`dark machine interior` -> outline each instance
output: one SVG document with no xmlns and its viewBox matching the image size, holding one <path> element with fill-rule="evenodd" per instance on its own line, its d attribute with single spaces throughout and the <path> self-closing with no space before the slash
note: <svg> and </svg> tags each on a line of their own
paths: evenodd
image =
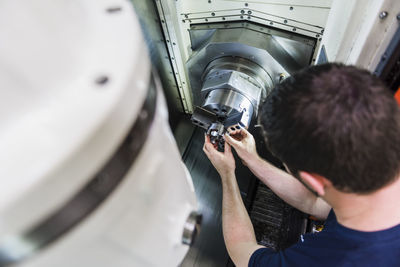
<svg viewBox="0 0 400 267">
<path fill-rule="evenodd" d="M 204 140 L 204 130 L 196 127 L 193 131 L 183 155 L 183 159 L 192 176 L 199 203 L 199 208 L 202 215 L 202 221 L 200 233 L 180 266 L 234 266 L 230 260 L 223 241 L 221 216 L 222 190 L 219 176 L 202 151 Z M 260 244 L 275 250 L 281 250 L 297 242 L 301 233 L 305 233 L 307 226 L 307 216 L 303 213 L 285 203 L 263 184 L 237 159 L 237 168 L 236 173 L 238 182 L 244 202 L 248 210 L 255 229 L 257 240 Z M 255 127 L 251 131 L 257 141 L 257 149 L 262 157 L 282 168 L 281 163 L 270 154 L 266 149 L 260 133 Z"/>
<path fill-rule="evenodd" d="M 220 177 L 203 152 L 204 136 L 207 126 L 197 124 L 196 127 L 191 121 L 191 116 L 182 112 L 183 108 L 179 104 L 179 96 L 176 89 L 176 84 L 168 58 L 168 52 L 165 46 L 159 19 L 152 1 L 145 1 L 135 0 L 134 5 L 138 12 L 146 40 L 148 44 L 153 64 L 162 81 L 169 110 L 170 125 L 172 129 L 184 162 L 192 176 L 197 198 L 199 203 L 199 211 L 202 215 L 200 232 L 180 266 L 234 266 L 227 253 L 224 243 L 222 232 L 222 207 L 222 191 Z M 281 250 L 297 242 L 301 234 L 311 229 L 307 215 L 286 204 L 269 189 L 259 181 L 235 155 L 237 160 L 236 174 L 242 197 L 247 208 L 254 226 L 258 243 L 275 250 Z M 281 162 L 272 156 L 266 148 L 259 127 L 255 127 L 254 119 L 248 126 L 248 130 L 253 134 L 257 143 L 257 150 L 259 154 L 279 168 L 283 168 Z M 193 27 L 192 38 L 197 41 L 192 49 L 201 49 L 201 42 L 206 42 L 214 32 L 209 30 L 200 31 L 201 27 Z M 196 66 L 203 64 L 201 61 L 210 56 L 206 54 L 201 58 L 200 63 L 194 59 L 193 68 L 188 70 L 193 72 L 194 76 L 199 75 Z M 297 69 L 302 67 L 289 58 L 285 63 L 286 69 Z M 312 48 L 301 59 L 306 66 L 311 63 Z M 194 92 L 196 105 L 200 107 L 202 103 L 200 91 Z M 314 41 L 292 35 L 305 43 L 305 49 Z M 190 81 L 195 84 L 198 81 Z M 195 87 L 201 88 L 201 84 Z M 213 27 L 218 29 L 218 25 Z"/>
</svg>

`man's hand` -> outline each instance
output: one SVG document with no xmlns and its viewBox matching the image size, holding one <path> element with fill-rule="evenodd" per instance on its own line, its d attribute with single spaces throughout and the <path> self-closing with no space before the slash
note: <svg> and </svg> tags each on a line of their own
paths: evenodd
<svg viewBox="0 0 400 267">
<path fill-rule="evenodd" d="M 238 155 L 246 166 L 248 162 L 253 160 L 258 157 L 254 138 L 246 129 L 242 128 L 243 129 L 231 131 L 230 133 L 225 135 L 225 139 L 236 151 Z"/>
<path fill-rule="evenodd" d="M 203 148 L 203 150 L 207 156 L 222 178 L 234 174 L 235 168 L 235 162 L 231 149 L 230 145 L 226 142 L 225 143 L 224 152 L 219 152 L 210 141 L 210 140 L 209 136 L 205 135 L 205 142 Z"/>
</svg>

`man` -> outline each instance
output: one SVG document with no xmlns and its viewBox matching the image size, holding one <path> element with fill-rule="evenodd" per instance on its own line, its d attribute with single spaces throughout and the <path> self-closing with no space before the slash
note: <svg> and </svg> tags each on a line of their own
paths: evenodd
<svg viewBox="0 0 400 267">
<path fill-rule="evenodd" d="M 363 70 L 338 64 L 327 64 L 312 67 L 293 75 L 275 88 L 260 109 L 259 122 L 262 127 L 269 150 L 284 163 L 288 173 L 276 168 L 258 156 L 252 135 L 244 129 L 227 134 L 224 153 L 216 150 L 207 136 L 203 150 L 219 173 L 223 187 L 223 233 L 228 252 L 236 266 L 400 266 L 400 110 L 392 96 L 379 80 Z M 286 202 L 304 212 L 326 221 L 324 230 L 316 234 L 307 234 L 296 244 L 285 250 L 277 252 L 257 244 L 251 222 L 242 201 L 235 176 L 235 163 L 231 150 L 232 146 L 241 159 L 256 176 Z"/>
</svg>

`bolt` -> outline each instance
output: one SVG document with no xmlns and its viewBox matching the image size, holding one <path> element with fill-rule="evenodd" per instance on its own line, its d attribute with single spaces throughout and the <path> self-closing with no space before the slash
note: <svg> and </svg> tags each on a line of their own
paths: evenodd
<svg viewBox="0 0 400 267">
<path fill-rule="evenodd" d="M 286 24 L 288 22 L 285 18 L 284 23 Z"/>
<path fill-rule="evenodd" d="M 246 17 L 250 20 L 251 18 L 251 16 Z"/>
<path fill-rule="evenodd" d="M 122 8 L 117 6 L 115 7 L 111 7 L 106 9 L 107 12 L 110 13 L 114 13 L 122 11 Z"/>
<path fill-rule="evenodd" d="M 249 10 L 248 13 L 250 16 L 252 13 L 252 11 Z"/>
<path fill-rule="evenodd" d="M 241 16 L 239 17 L 242 19 L 245 17 Z"/>
<path fill-rule="evenodd" d="M 206 17 L 205 19 L 206 23 L 208 20 Z"/>
<path fill-rule="evenodd" d="M 270 25 L 273 25 L 273 22 L 271 20 Z"/>
<path fill-rule="evenodd" d="M 294 31 L 296 31 L 296 28 L 291 29 Z"/>
<path fill-rule="evenodd" d="M 248 7 L 248 3 L 245 3 L 245 6 Z"/>
<path fill-rule="evenodd" d="M 215 13 L 213 12 L 212 11 L 211 16 L 215 16 Z"/>
<path fill-rule="evenodd" d="M 98 85 L 105 85 L 109 80 L 110 79 L 106 76 L 102 76 L 98 77 L 95 81 Z"/>
<path fill-rule="evenodd" d="M 208 0 L 208 3 L 211 3 L 211 0 Z"/>
<path fill-rule="evenodd" d="M 183 23 L 185 23 L 185 20 L 182 20 Z"/>
<path fill-rule="evenodd" d="M 292 10 L 294 9 L 292 5 L 289 9 Z"/>
<path fill-rule="evenodd" d="M 241 10 L 241 14 L 244 14 L 246 12 L 243 10 Z"/>
<path fill-rule="evenodd" d="M 384 19 L 388 16 L 388 12 L 386 11 L 382 11 L 381 13 L 380 11 L 379 17 L 380 19 Z"/>
<path fill-rule="evenodd" d="M 225 17 L 222 17 L 222 20 L 225 20 Z"/>
<path fill-rule="evenodd" d="M 317 39 L 320 35 L 318 34 L 316 34 Z"/>
</svg>

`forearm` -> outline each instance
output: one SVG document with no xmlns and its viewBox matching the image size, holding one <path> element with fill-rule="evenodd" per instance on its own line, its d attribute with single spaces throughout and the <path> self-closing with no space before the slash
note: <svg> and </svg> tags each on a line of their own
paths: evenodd
<svg viewBox="0 0 400 267">
<path fill-rule="evenodd" d="M 240 192 L 234 172 L 221 176 L 222 180 L 223 193 L 222 212 L 222 219 L 224 240 L 229 254 L 236 266 L 247 266 L 250 256 L 257 248 L 262 247 L 257 244 L 252 224 L 241 197 Z"/>
<path fill-rule="evenodd" d="M 256 176 L 284 201 L 294 207 L 304 212 L 315 216 L 320 219 L 325 219 L 330 209 L 329 205 L 324 201 L 313 194 L 298 180 L 286 172 L 274 166 L 257 155 L 245 162 L 252 172 Z"/>
</svg>

